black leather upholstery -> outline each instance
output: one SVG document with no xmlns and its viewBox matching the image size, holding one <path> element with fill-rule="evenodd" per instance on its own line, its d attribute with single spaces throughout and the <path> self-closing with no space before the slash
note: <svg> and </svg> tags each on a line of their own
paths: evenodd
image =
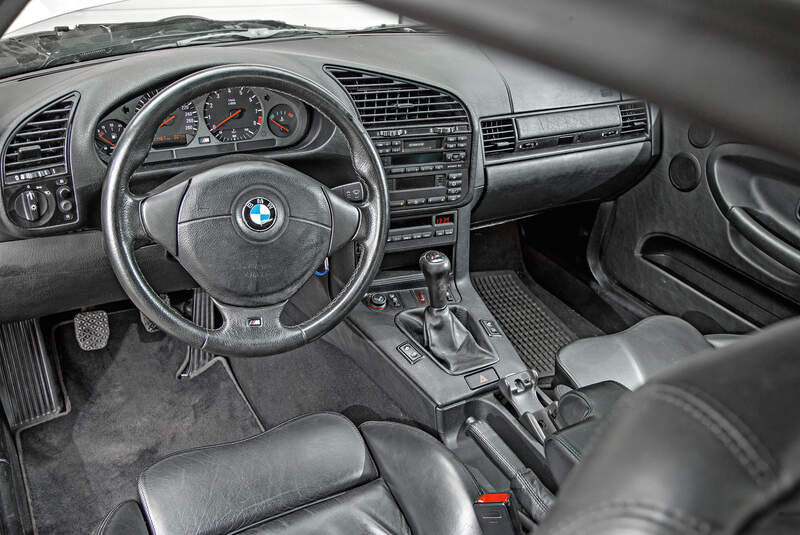
<svg viewBox="0 0 800 535">
<path fill-rule="evenodd" d="M 568 427 L 592 418 L 601 418 L 609 413 L 618 400 L 630 390 L 613 381 L 605 381 L 572 390 L 563 395 L 558 402 L 557 420 L 561 427 Z"/>
<path fill-rule="evenodd" d="M 237 442 L 190 450 L 172 455 L 150 467 L 140 476 L 139 489 L 144 517 L 136 502 L 125 502 L 108 516 L 99 530 L 100 535 L 143 535 L 149 532 L 153 535 L 199 534 L 218 535 L 234 532 L 250 535 L 318 533 L 347 534 L 398 534 L 477 535 L 481 533 L 471 505 L 481 491 L 464 466 L 440 443 L 422 431 L 397 423 L 367 423 L 359 430 L 343 416 L 331 413 L 316 413 L 291 420 L 255 437 Z"/>
<path fill-rule="evenodd" d="M 130 500 L 121 503 L 110 512 L 99 526 L 93 531 L 93 535 L 149 535 L 148 528 L 139 505 L 136 501 Z"/>
<path fill-rule="evenodd" d="M 547 437 L 544 447 L 547 463 L 554 480 L 561 485 L 568 475 L 581 460 L 585 450 L 601 425 L 599 418 L 591 418 L 558 431 Z"/>
<path fill-rule="evenodd" d="M 576 388 L 608 380 L 613 380 L 632 390 L 638 387 L 655 374 L 708 348 L 732 343 L 742 337 L 730 336 L 720 336 L 705 337 L 689 323 L 677 317 L 660 315 L 647 318 L 626 330 L 610 335 L 581 339 L 562 348 L 556 359 L 557 373 L 565 378 Z"/>
<path fill-rule="evenodd" d="M 610 417 L 606 417 L 578 467 L 566 478 L 552 511 L 538 531 L 538 535 L 605 534 L 763 534 L 800 533 L 800 352 L 800 321 L 794 320 L 768 329 L 732 345 L 709 352 L 659 376 L 636 391 L 620 399 Z"/>
</svg>

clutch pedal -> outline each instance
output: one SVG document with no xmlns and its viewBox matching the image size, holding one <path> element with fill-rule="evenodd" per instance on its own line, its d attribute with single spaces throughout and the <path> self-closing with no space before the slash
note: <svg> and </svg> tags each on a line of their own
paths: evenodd
<svg viewBox="0 0 800 535">
<path fill-rule="evenodd" d="M 191 379 L 201 374 L 205 371 L 214 363 L 217 356 L 213 354 L 199 349 L 192 346 L 187 345 L 186 358 L 176 374 L 177 378 L 182 379 Z M 199 326 L 205 328 L 210 329 L 214 329 L 215 308 L 210 296 L 203 290 L 199 288 L 193 289 L 192 306 L 192 321 Z"/>
<path fill-rule="evenodd" d="M 80 348 L 85 351 L 93 351 L 104 349 L 107 345 L 110 333 L 108 314 L 102 310 L 83 312 L 76 314 L 74 318 L 74 327 L 76 339 Z"/>
<path fill-rule="evenodd" d="M 0 324 L 0 391 L 0 400 L 12 431 L 50 419 L 66 410 L 66 397 L 63 392 L 55 368 L 51 362 L 38 320 L 27 320 Z"/>
</svg>

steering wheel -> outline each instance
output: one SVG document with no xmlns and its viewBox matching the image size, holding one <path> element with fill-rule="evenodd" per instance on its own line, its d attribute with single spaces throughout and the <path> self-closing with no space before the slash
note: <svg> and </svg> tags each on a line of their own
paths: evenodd
<svg viewBox="0 0 800 535">
<path fill-rule="evenodd" d="M 264 356 L 284 352 L 315 340 L 337 325 L 362 298 L 380 266 L 388 229 L 388 191 L 380 160 L 364 128 L 334 96 L 316 83 L 287 71 L 259 65 L 230 65 L 210 68 L 184 77 L 163 90 L 135 115 L 118 142 L 108 169 L 102 200 L 102 222 L 108 258 L 123 289 L 138 308 L 168 334 L 202 350 L 227 356 Z M 302 100 L 331 120 L 345 136 L 352 154 L 353 171 L 365 188 L 365 201 L 358 205 L 349 203 L 306 174 L 269 159 L 252 156 L 225 156 L 194 166 L 145 195 L 134 195 L 128 187 L 132 175 L 145 159 L 161 119 L 188 100 L 208 92 L 229 86 L 262 86 Z M 147 243 L 160 243 L 213 299 L 222 317 L 222 325 L 214 330 L 197 326 L 164 302 L 145 279 L 133 251 Z M 289 299 L 306 283 L 323 260 L 352 241 L 360 244 L 360 256 L 350 280 L 323 310 L 298 325 L 285 325 L 280 317 Z"/>
</svg>

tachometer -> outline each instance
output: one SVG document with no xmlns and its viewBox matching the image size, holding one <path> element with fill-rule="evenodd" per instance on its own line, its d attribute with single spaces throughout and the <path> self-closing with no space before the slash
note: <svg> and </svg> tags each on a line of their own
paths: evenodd
<svg viewBox="0 0 800 535">
<path fill-rule="evenodd" d="M 96 128 L 95 137 L 95 141 L 97 148 L 107 155 L 111 155 L 126 125 L 118 120 L 111 119 L 100 122 Z"/>
<path fill-rule="evenodd" d="M 286 104 L 278 104 L 271 109 L 268 115 L 268 125 L 271 132 L 278 137 L 287 137 L 293 133 L 297 125 L 297 117 L 296 113 L 292 107 Z"/>
<path fill-rule="evenodd" d="M 157 149 L 184 146 L 189 144 L 194 138 L 197 133 L 199 122 L 199 118 L 197 110 L 193 102 L 189 101 L 174 111 L 163 120 L 156 132 L 153 142 L 152 147 Z M 151 91 L 141 97 L 137 103 L 135 110 L 137 112 L 151 99 L 159 92 Z"/>
<path fill-rule="evenodd" d="M 259 131 L 263 122 L 263 111 L 261 100 L 250 87 L 232 87 L 212 92 L 208 95 L 204 107 L 204 120 L 209 130 L 219 141 L 226 142 L 242 141 L 253 138 Z"/>
</svg>

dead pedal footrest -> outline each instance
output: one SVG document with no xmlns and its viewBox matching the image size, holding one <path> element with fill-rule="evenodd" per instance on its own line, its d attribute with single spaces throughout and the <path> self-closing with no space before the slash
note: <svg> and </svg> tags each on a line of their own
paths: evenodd
<svg viewBox="0 0 800 535">
<path fill-rule="evenodd" d="M 65 397 L 55 369 L 50 359 L 38 319 L 20 321 L 0 324 L 0 400 L 5 411 L 11 430 L 27 427 L 51 418 L 65 410 Z"/>
<path fill-rule="evenodd" d="M 187 345 L 186 357 L 177 374 L 178 379 L 193 378 L 201 374 L 212 365 L 217 355 Z M 213 302 L 208 294 L 203 290 L 199 288 L 193 289 L 192 306 L 192 321 L 201 327 L 210 329 L 214 328 L 215 309 Z"/>
</svg>

